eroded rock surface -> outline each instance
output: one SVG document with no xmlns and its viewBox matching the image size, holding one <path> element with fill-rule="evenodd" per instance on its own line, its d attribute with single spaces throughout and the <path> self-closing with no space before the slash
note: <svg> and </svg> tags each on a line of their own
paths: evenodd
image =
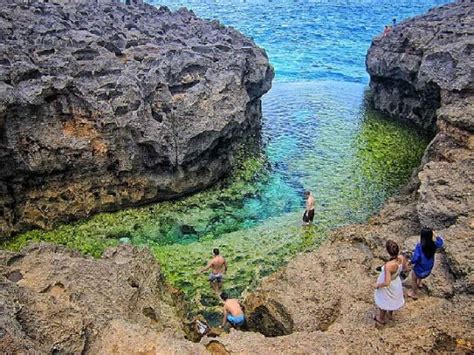
<svg viewBox="0 0 474 355">
<path fill-rule="evenodd" d="M 148 5 L 137 7 L 115 4 L 81 4 L 76 7 L 37 3 L 27 5 L 18 0 L 0 7 L 0 209 L 0 235 L 4 236 L 33 227 L 45 228 L 58 221 L 85 217 L 95 212 L 172 198 L 203 188 L 220 178 L 231 166 L 237 145 L 256 135 L 260 127 L 261 109 L 260 97 L 269 90 L 274 73 L 263 50 L 232 28 L 227 28 L 218 23 L 200 20 L 193 13 L 183 9 L 173 13 L 164 7 L 159 9 Z"/>
<path fill-rule="evenodd" d="M 474 8 L 471 0 L 467 0 L 433 9 L 424 15 L 412 18 L 397 25 L 388 36 L 375 38 L 368 52 L 366 63 L 371 79 L 370 86 L 372 90 L 375 107 L 393 116 L 412 121 L 423 127 L 431 129 L 435 127 L 437 109 L 453 101 L 458 102 L 454 105 L 461 104 L 460 97 L 467 103 L 470 101 L 472 113 L 472 100 L 469 100 L 474 89 L 473 78 L 473 36 Z M 472 122 L 467 115 L 449 115 L 448 120 L 460 127 L 472 130 Z M 460 108 L 464 112 L 463 104 Z"/>
<path fill-rule="evenodd" d="M 181 338 L 170 349 L 180 349 L 182 353 L 197 353 L 204 351 L 219 353 L 267 354 L 316 353 L 472 353 L 474 349 L 474 259 L 473 167 L 474 145 L 472 130 L 474 123 L 472 89 L 472 81 L 464 86 L 439 86 L 439 96 L 421 93 L 431 85 L 440 85 L 441 81 L 426 81 L 428 86 L 418 92 L 408 90 L 412 96 L 398 96 L 396 90 L 406 90 L 399 70 L 393 70 L 386 66 L 384 54 L 395 43 L 396 29 L 390 36 L 375 40 L 368 59 L 379 71 L 375 80 L 385 77 L 388 86 L 373 86 L 375 100 L 379 100 L 379 108 L 383 108 L 385 98 L 396 100 L 403 109 L 392 113 L 412 120 L 431 130 L 436 119 L 436 135 L 426 151 L 421 165 L 405 188 L 398 195 L 387 202 L 381 212 L 366 224 L 348 226 L 334 231 L 327 241 L 316 251 L 299 255 L 280 271 L 268 277 L 256 291 L 246 297 L 245 304 L 250 332 L 233 331 L 218 338 L 203 338 L 200 344 L 181 343 Z M 377 275 L 376 268 L 386 260 L 384 246 L 386 239 L 392 239 L 409 251 L 418 240 L 419 229 L 423 226 L 432 227 L 445 238 L 445 247 L 436 257 L 436 266 L 427 280 L 418 300 L 406 299 L 406 304 L 385 327 L 378 327 L 372 319 L 375 310 L 373 295 Z M 461 58 L 457 51 L 464 51 L 463 43 L 472 41 L 474 21 L 463 22 L 463 18 L 450 15 L 471 16 L 473 4 L 468 0 L 430 11 L 427 16 L 408 21 L 407 33 L 419 33 L 421 46 L 427 45 L 421 37 L 429 31 L 436 32 L 438 27 L 425 24 L 428 18 L 435 18 L 440 29 L 447 29 L 452 22 L 463 23 L 459 43 L 445 43 L 452 58 Z M 101 333 L 90 349 L 113 351 L 119 349 L 133 353 L 126 344 L 136 344 L 142 351 L 167 351 L 160 346 L 169 339 L 166 331 L 154 334 L 138 329 L 127 320 L 108 323 L 109 333 Z M 19 266 L 27 259 L 17 259 L 12 255 L 3 262 L 4 283 L 11 289 L 29 279 Z M 4 329 L 14 329 L 9 334 L 22 334 L 29 328 L 22 329 L 16 325 L 20 320 L 12 316 Z M 455 83 L 465 83 L 465 70 L 455 70 L 451 80 Z M 400 50 L 392 60 L 401 62 L 411 54 Z M 126 336 L 144 338 L 145 346 L 133 339 L 128 342 L 124 340 Z M 26 337 L 22 346 L 35 345 L 35 339 Z M 401 47 L 418 54 L 416 42 L 409 46 Z M 434 65 L 430 75 L 438 79 L 442 77 Z M 385 89 L 392 85 L 395 95 L 389 98 Z M 418 107 L 424 115 L 418 115 L 410 108 Z M 13 306 L 7 302 L 6 310 L 12 314 Z M 451 41 L 458 38 L 455 34 L 445 37 Z M 423 52 L 429 52 L 429 47 L 422 47 Z M 6 340 L 9 347 L 13 337 Z M 32 292 L 25 288 L 20 293 Z M 410 287 L 408 279 L 404 286 Z M 440 101 L 431 101 L 436 96 Z M 437 38 L 433 32 L 430 38 Z"/>
<path fill-rule="evenodd" d="M 159 266 L 150 252 L 124 245 L 106 251 L 100 261 L 57 246 L 41 244 L 32 246 L 20 253 L 0 252 L 0 302 L 2 309 L 0 320 L 0 348 L 3 353 L 23 353 L 27 352 L 50 353 L 129 353 L 142 351 L 169 352 L 179 348 L 192 350 L 194 345 L 185 339 L 172 291 L 163 281 Z"/>
</svg>

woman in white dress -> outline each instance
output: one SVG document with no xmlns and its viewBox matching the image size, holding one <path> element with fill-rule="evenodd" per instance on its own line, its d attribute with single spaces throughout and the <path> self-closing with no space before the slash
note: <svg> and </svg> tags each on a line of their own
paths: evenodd
<svg viewBox="0 0 474 355">
<path fill-rule="evenodd" d="M 400 272 L 408 270 L 407 261 L 405 257 L 399 254 L 399 247 L 396 242 L 389 240 L 386 243 L 386 249 L 391 259 L 383 265 L 375 287 L 374 299 L 378 309 L 374 319 L 378 324 L 386 324 L 386 314 L 391 319 L 394 311 L 400 309 L 405 303 L 404 299 L 402 283 L 400 276 Z"/>
</svg>

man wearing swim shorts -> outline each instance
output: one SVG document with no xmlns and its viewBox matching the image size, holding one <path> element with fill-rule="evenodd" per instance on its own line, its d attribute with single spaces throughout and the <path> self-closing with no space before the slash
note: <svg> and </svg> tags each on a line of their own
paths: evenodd
<svg viewBox="0 0 474 355">
<path fill-rule="evenodd" d="M 237 327 L 244 325 L 245 319 L 243 311 L 238 300 L 236 299 L 229 299 L 227 294 L 224 291 L 220 296 L 224 303 L 224 314 L 222 322 L 222 327 L 224 327 L 228 321 L 232 326 Z"/>
<path fill-rule="evenodd" d="M 303 217 L 303 221 L 305 225 L 308 225 L 313 222 L 314 216 L 315 210 L 314 212 L 315 205 L 315 201 L 314 197 L 310 191 L 305 191 L 306 204 L 306 208 Z"/>
<path fill-rule="evenodd" d="M 216 294 L 219 295 L 220 291 L 222 287 L 223 275 L 227 272 L 227 267 L 226 260 L 221 256 L 218 247 L 213 250 L 213 258 L 209 261 L 207 266 L 199 271 L 202 273 L 210 269 L 211 271 L 210 276 L 209 274 L 209 279 L 211 286 Z"/>
</svg>

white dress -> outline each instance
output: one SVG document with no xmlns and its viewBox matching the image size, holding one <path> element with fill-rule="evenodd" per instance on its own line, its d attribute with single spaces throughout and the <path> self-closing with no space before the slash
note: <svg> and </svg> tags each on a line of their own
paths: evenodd
<svg viewBox="0 0 474 355">
<path fill-rule="evenodd" d="M 402 270 L 402 265 L 399 266 L 395 274 L 392 275 L 391 282 L 389 286 L 376 289 L 374 295 L 375 302 L 378 307 L 383 310 L 388 311 L 394 311 L 400 309 L 405 303 L 404 299 L 402 283 L 401 279 L 399 276 Z M 376 283 L 383 283 L 385 280 L 385 265 L 384 265 L 378 278 Z"/>
</svg>

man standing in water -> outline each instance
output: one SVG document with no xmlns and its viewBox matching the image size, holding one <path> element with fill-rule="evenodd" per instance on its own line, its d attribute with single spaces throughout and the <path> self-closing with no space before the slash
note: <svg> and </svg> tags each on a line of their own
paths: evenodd
<svg viewBox="0 0 474 355">
<path fill-rule="evenodd" d="M 222 323 L 222 327 L 224 327 L 228 321 L 232 326 L 237 327 L 244 325 L 245 319 L 243 311 L 241 305 L 237 299 L 229 299 L 227 293 L 222 293 L 220 296 L 224 303 L 224 310 L 223 308 L 224 313 Z"/>
<path fill-rule="evenodd" d="M 222 284 L 223 276 L 227 271 L 227 267 L 226 260 L 221 256 L 218 247 L 213 250 L 213 258 L 209 261 L 207 266 L 199 271 L 202 273 L 210 269 L 212 270 L 209 276 L 209 279 L 211 286 L 216 294 L 219 295 L 220 289 L 222 288 Z"/>
<path fill-rule="evenodd" d="M 315 201 L 314 197 L 311 192 L 312 191 L 305 191 L 306 204 L 306 208 L 303 217 L 303 221 L 305 225 L 308 225 L 313 222 L 314 216 Z"/>
</svg>

